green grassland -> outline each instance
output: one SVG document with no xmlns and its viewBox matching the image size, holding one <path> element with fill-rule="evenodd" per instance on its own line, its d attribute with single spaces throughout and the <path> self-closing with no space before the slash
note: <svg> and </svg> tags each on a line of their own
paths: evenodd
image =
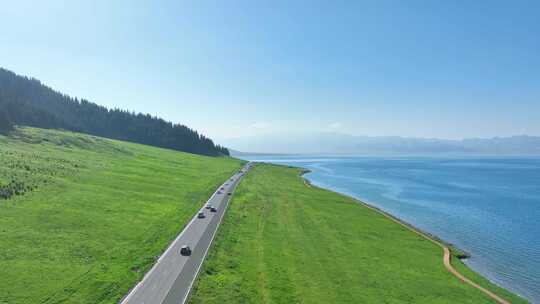
<svg viewBox="0 0 540 304">
<path fill-rule="evenodd" d="M 241 183 L 234 197 L 190 299 L 191 303 L 473 303 L 493 303 L 483 293 L 463 283 L 449 273 L 443 266 L 441 248 L 346 196 L 314 187 L 307 187 L 299 175 L 301 171 L 297 169 L 267 165 L 257 165 Z M 497 291 L 513 303 L 526 303 L 522 299 L 498 288 L 468 269 L 458 260 L 454 259 L 457 268 L 482 284 Z"/>
<path fill-rule="evenodd" d="M 242 165 L 240 161 L 230 158 L 212 158 L 67 132 L 26 128 L 18 128 L 8 136 L 0 136 L 0 303 L 115 303 L 138 281 L 154 262 L 156 258 L 206 200 L 214 189 Z"/>
</svg>

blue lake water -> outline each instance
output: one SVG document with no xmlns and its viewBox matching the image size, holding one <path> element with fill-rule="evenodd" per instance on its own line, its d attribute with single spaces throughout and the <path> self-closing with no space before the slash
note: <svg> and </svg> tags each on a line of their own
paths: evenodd
<svg viewBox="0 0 540 304">
<path fill-rule="evenodd" d="M 540 158 L 381 158 L 359 157 L 257 156 L 242 157 L 249 160 L 262 161 L 303 167 L 313 171 L 305 176 L 315 185 L 350 195 L 380 208 L 463 249 L 473 256 L 465 261 L 467 265 L 492 281 L 528 299 L 533 303 L 540 303 Z"/>
</svg>

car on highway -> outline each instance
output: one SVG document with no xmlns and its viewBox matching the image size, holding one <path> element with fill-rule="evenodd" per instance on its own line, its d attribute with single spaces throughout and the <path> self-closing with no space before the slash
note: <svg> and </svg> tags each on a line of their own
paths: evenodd
<svg viewBox="0 0 540 304">
<path fill-rule="evenodd" d="M 186 245 L 183 245 L 180 250 L 180 254 L 184 256 L 188 256 L 191 255 L 192 252 L 190 247 Z"/>
<path fill-rule="evenodd" d="M 233 194 L 230 192 L 228 192 L 229 197 L 231 195 Z"/>
<path fill-rule="evenodd" d="M 205 218 L 205 214 L 203 212 L 199 212 L 197 216 L 199 219 Z"/>
<path fill-rule="evenodd" d="M 207 209 L 211 209 L 212 207 L 212 205 L 210 204 L 208 204 L 204 207 Z"/>
<path fill-rule="evenodd" d="M 213 207 L 211 207 L 210 211 L 213 212 L 217 212 L 217 208 Z"/>
</svg>

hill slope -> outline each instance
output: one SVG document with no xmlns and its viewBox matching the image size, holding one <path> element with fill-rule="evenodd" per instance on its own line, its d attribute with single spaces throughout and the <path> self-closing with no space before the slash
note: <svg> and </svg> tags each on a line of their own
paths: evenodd
<svg viewBox="0 0 540 304">
<path fill-rule="evenodd" d="M 343 195 L 306 185 L 299 176 L 300 170 L 270 165 L 256 165 L 240 185 L 230 206 L 191 298 L 191 303 L 430 303 L 493 303 L 490 299 L 481 292 L 462 282 L 448 272 L 443 265 L 441 248 L 374 211 Z M 495 286 L 466 268 L 459 260 L 453 258 L 455 266 L 469 277 L 515 303 L 525 303 L 525 301 Z"/>
<path fill-rule="evenodd" d="M 15 129 L 8 137 L 0 135 L 0 192 L 4 194 L 0 200 L 0 284 L 0 303 L 116 303 L 143 275 L 162 251 L 206 200 L 215 188 L 241 166 L 241 161 L 229 158 L 217 158 L 201 156 L 74 133 L 25 127 Z"/>
<path fill-rule="evenodd" d="M 79 100 L 60 93 L 44 85 L 36 79 L 23 77 L 4 69 L 0 68 L 0 135 L 8 132 L 10 124 L 30 126 L 41 128 L 58 128 L 110 138 L 134 142 L 198 154 L 213 156 L 230 155 L 227 149 L 214 144 L 212 140 L 181 124 L 174 124 L 148 114 L 137 114 L 118 109 L 108 109 L 83 99 Z"/>
</svg>

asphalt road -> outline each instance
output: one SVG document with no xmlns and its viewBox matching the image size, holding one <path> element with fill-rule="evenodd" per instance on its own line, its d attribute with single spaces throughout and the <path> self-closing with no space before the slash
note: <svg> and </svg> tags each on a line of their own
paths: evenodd
<svg viewBox="0 0 540 304">
<path fill-rule="evenodd" d="M 120 303 L 125 304 L 180 304 L 185 302 L 195 279 L 202 264 L 230 200 L 232 196 L 227 194 L 233 192 L 243 175 L 239 171 L 218 188 L 207 203 L 217 208 L 217 212 L 212 212 L 204 207 L 198 212 L 204 212 L 206 217 L 201 219 L 197 218 L 197 213 L 193 218 L 162 255 L 151 269 Z M 180 248 L 184 245 L 188 245 L 193 253 L 189 256 L 180 255 Z M 249 163 L 241 170 L 247 172 L 250 167 Z"/>
</svg>

